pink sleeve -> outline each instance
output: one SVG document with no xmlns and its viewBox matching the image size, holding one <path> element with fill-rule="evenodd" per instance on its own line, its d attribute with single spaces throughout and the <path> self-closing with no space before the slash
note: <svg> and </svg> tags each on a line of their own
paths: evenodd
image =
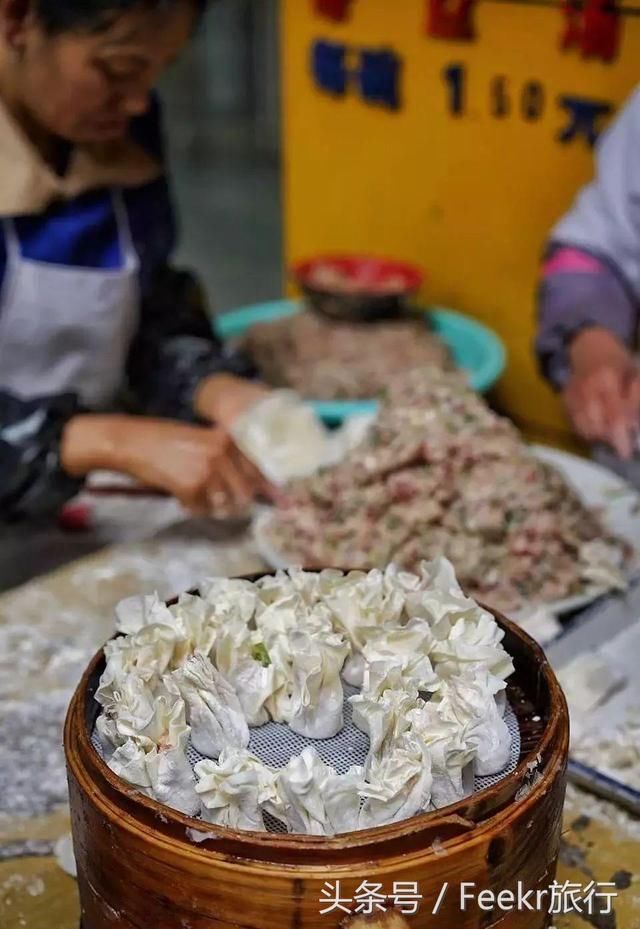
<svg viewBox="0 0 640 929">
<path fill-rule="evenodd" d="M 606 265 L 588 253 L 569 247 L 561 247 L 556 250 L 543 266 L 543 273 L 545 277 L 558 273 L 592 273 L 597 274 L 607 270 Z"/>
</svg>

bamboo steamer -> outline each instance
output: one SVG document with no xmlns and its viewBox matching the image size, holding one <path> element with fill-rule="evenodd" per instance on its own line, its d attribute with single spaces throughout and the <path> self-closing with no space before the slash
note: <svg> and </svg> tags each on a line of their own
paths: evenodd
<svg viewBox="0 0 640 929">
<path fill-rule="evenodd" d="M 539 646 L 518 627 L 496 613 L 516 668 L 508 688 L 508 698 L 517 716 L 521 734 L 521 754 L 517 769 L 494 786 L 452 806 L 393 825 L 332 838 L 234 832 L 190 819 L 143 796 L 113 774 L 90 742 L 99 707 L 92 699 L 105 664 L 102 651 L 92 660 L 71 702 L 64 730 L 73 832 L 84 929 L 324 929 L 369 927 L 432 929 L 484 929 L 499 924 L 500 929 L 542 929 L 550 923 L 544 908 L 484 911 L 474 902 L 461 913 L 459 884 L 474 883 L 474 894 L 484 890 L 545 890 L 554 880 L 558 855 L 568 753 L 568 712 L 561 689 Z M 358 903 L 346 904 L 352 915 L 338 909 L 321 916 L 323 889 L 339 881 L 343 900 L 353 899 L 363 881 L 382 886 L 381 894 L 392 895 L 394 882 L 418 883 L 422 900 L 415 916 L 389 909 L 366 916 L 355 912 Z M 445 883 L 449 886 L 436 915 L 432 911 Z"/>
</svg>

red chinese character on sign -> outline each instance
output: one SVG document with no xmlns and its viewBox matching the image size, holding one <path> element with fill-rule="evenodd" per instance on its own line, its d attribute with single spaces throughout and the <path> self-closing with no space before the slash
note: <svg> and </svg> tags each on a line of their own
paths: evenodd
<svg viewBox="0 0 640 929">
<path fill-rule="evenodd" d="M 349 16 L 352 0 L 314 0 L 314 5 L 316 14 L 333 20 L 337 22 L 345 21 Z"/>
<path fill-rule="evenodd" d="M 561 44 L 563 49 L 578 47 L 585 58 L 599 58 L 607 62 L 614 60 L 619 50 L 621 27 L 621 18 L 614 0 L 584 0 L 584 6 L 580 7 L 575 0 L 565 0 L 564 11 L 566 25 Z"/>
<path fill-rule="evenodd" d="M 475 0 L 428 0 L 428 16 L 427 31 L 430 36 L 436 38 L 454 40 L 471 40 L 476 36 L 473 21 L 473 12 Z"/>
</svg>

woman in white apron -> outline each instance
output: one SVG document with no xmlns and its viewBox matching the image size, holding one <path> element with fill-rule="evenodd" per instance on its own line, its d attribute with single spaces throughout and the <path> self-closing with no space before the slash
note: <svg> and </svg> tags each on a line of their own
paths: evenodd
<svg viewBox="0 0 640 929">
<path fill-rule="evenodd" d="M 264 491 L 264 481 L 227 437 L 234 418 L 263 396 L 264 389 L 243 378 L 248 373 L 241 359 L 227 358 L 213 338 L 198 287 L 190 277 L 169 268 L 174 236 L 173 218 L 163 166 L 158 111 L 152 97 L 153 87 L 164 68 L 179 54 L 194 29 L 205 0 L 0 0 L 0 521 L 51 515 L 77 491 L 88 471 L 104 468 L 128 473 L 145 484 L 173 495 L 195 512 L 237 507 Z"/>
<path fill-rule="evenodd" d="M 637 337 L 640 320 L 640 93 L 637 89 L 599 145 L 596 177 L 579 195 L 570 212 L 560 221 L 551 234 L 540 297 L 540 316 L 537 347 L 543 373 L 563 396 L 568 415 L 578 435 L 593 446 L 594 457 L 640 488 L 640 369 L 637 358 Z"/>
</svg>

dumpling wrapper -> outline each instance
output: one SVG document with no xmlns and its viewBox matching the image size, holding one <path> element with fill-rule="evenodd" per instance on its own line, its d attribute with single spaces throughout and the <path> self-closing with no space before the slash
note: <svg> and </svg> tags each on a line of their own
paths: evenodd
<svg viewBox="0 0 640 929">
<path fill-rule="evenodd" d="M 344 774 L 340 775 L 330 769 L 322 788 L 325 806 L 326 818 L 325 835 L 331 835 L 344 834 L 357 831 L 360 827 L 361 794 L 364 782 L 364 768 L 360 766 L 353 766 Z"/>
<path fill-rule="evenodd" d="M 289 832 L 312 835 L 331 835 L 355 830 L 358 826 L 360 803 L 360 792 L 363 786 L 362 769 L 354 767 L 345 775 L 339 776 L 335 770 L 321 760 L 315 748 L 307 746 L 300 755 L 292 758 L 287 766 L 277 773 L 277 789 L 282 806 L 278 809 L 271 809 L 267 806 L 269 812 L 286 825 Z"/>
<path fill-rule="evenodd" d="M 209 657 L 222 625 L 220 618 L 216 615 L 211 605 L 200 596 L 189 594 L 182 594 L 177 603 L 169 608 L 181 640 L 173 659 L 173 668 L 180 667 L 189 655 L 197 653 Z"/>
<path fill-rule="evenodd" d="M 296 710 L 287 721 L 294 732 L 311 739 L 328 739 L 340 732 L 344 725 L 344 694 L 340 675 L 350 647 L 341 635 L 333 634 L 321 636 L 312 636 L 304 632 L 293 632 L 289 638 L 291 648 L 294 692 L 298 695 Z"/>
<path fill-rule="evenodd" d="M 156 685 L 171 666 L 174 654 L 179 643 L 179 638 L 174 628 L 166 625 L 149 625 L 134 634 L 114 639 L 105 645 L 104 650 L 106 665 L 95 697 L 102 706 L 113 699 L 113 695 L 126 675 L 135 675 L 150 686 Z"/>
<path fill-rule="evenodd" d="M 192 730 L 192 744 L 204 757 L 217 758 L 225 748 L 245 748 L 249 743 L 249 729 L 236 691 L 226 678 L 214 667 L 210 660 L 199 654 L 188 659 L 184 667 L 173 672 L 171 678 L 177 687 L 187 706 L 188 720 Z"/>
<path fill-rule="evenodd" d="M 310 572 L 297 567 L 290 567 L 288 572 L 293 588 L 309 606 L 316 605 L 328 595 L 346 582 L 345 573 L 337 569 L 324 569 L 319 572 Z"/>
<path fill-rule="evenodd" d="M 195 652 L 200 652 L 204 655 L 209 655 L 213 646 L 220 623 L 209 604 L 200 597 L 189 594 L 183 594 L 175 605 L 168 607 L 155 595 L 148 597 L 134 597 L 121 601 L 116 608 L 117 627 L 119 631 L 134 636 L 151 626 L 165 626 L 173 630 L 176 640 L 175 648 L 171 657 L 171 668 L 179 667 L 187 657 Z"/>
<path fill-rule="evenodd" d="M 195 780 L 186 753 L 190 730 L 184 719 L 184 704 L 178 699 L 172 707 L 170 697 L 166 696 L 157 711 L 158 727 L 153 739 L 145 736 L 137 736 L 128 739 L 116 749 L 108 760 L 108 765 L 115 773 L 150 797 L 189 816 L 196 815 L 200 806 L 195 790 Z"/>
<path fill-rule="evenodd" d="M 152 782 L 146 762 L 147 753 L 158 749 L 149 739 L 146 743 L 129 739 L 114 751 L 107 762 L 109 767 L 116 775 L 148 796 L 152 796 Z"/>
<path fill-rule="evenodd" d="M 266 575 L 255 582 L 255 587 L 258 600 L 256 611 L 258 616 L 263 612 L 265 608 L 277 602 L 285 600 L 295 596 L 298 592 L 295 587 L 288 572 L 279 569 L 275 574 Z"/>
<path fill-rule="evenodd" d="M 256 616 L 256 627 L 263 637 L 266 643 L 270 643 L 275 638 L 279 636 L 285 636 L 302 626 L 308 614 L 308 609 L 304 602 L 297 593 L 293 592 L 290 595 L 275 601 L 264 607 Z"/>
<path fill-rule="evenodd" d="M 285 600 L 292 596 L 297 595 L 308 607 L 317 603 L 328 594 L 340 586 L 346 583 L 346 578 L 343 572 L 336 569 L 325 569 L 318 573 L 305 571 L 299 567 L 291 567 L 286 571 L 280 570 L 274 575 L 268 575 L 258 580 L 255 584 L 259 600 L 258 614 L 267 606 L 279 601 Z"/>
<path fill-rule="evenodd" d="M 247 625 L 252 621 L 258 602 L 257 592 L 254 584 L 246 580 L 215 577 L 206 579 L 200 583 L 200 592 L 202 597 L 212 608 L 219 623 L 231 620 L 239 621 Z"/>
<path fill-rule="evenodd" d="M 174 623 L 172 614 L 167 606 L 159 597 L 157 593 L 151 595 L 133 596 L 120 601 L 115 607 L 116 631 L 127 635 L 136 633 L 146 626 L 151 625 L 166 625 L 173 627 Z"/>
<path fill-rule="evenodd" d="M 354 686 L 360 686 L 364 669 L 364 662 L 359 656 L 367 642 L 378 634 L 381 627 L 392 627 L 400 624 L 405 601 L 403 593 L 387 587 L 383 573 L 375 570 L 364 575 L 360 572 L 354 572 L 346 577 L 343 583 L 325 597 L 325 603 L 332 612 L 334 624 L 346 634 L 351 644 L 353 656 L 347 663 L 343 676 L 348 683 Z"/>
<path fill-rule="evenodd" d="M 493 675 L 504 682 L 514 671 L 513 661 L 502 644 L 504 632 L 490 614 L 483 612 L 473 618 L 463 617 L 452 623 L 448 636 L 445 640 L 436 640 L 432 646 L 431 657 L 436 666 L 438 675 L 443 678 L 459 676 L 465 672 L 465 668 L 485 668 Z"/>
<path fill-rule="evenodd" d="M 363 656 L 365 660 L 365 669 L 361 686 L 368 694 L 372 689 L 380 693 L 384 688 L 384 675 L 380 680 L 380 672 L 386 665 L 390 673 L 396 668 L 395 674 L 402 677 L 406 689 L 430 692 L 438 688 L 439 678 L 434 669 L 429 655 L 433 648 L 434 638 L 428 623 L 419 619 L 414 619 L 404 626 L 381 630 L 363 648 Z"/>
<path fill-rule="evenodd" d="M 474 769 L 475 747 L 462 739 L 458 725 L 443 720 L 439 714 L 437 705 L 433 702 L 419 701 L 418 706 L 408 714 L 411 733 L 423 743 L 430 757 L 432 775 L 431 798 L 432 805 L 438 810 L 472 795 L 474 787 Z"/>
<path fill-rule="evenodd" d="M 133 597 L 120 602 L 116 608 L 117 625 L 118 631 L 133 635 L 152 625 L 166 626 L 175 631 L 176 645 L 172 659 L 172 667 L 179 667 L 187 656 L 197 651 L 208 656 L 213 646 L 220 621 L 216 616 L 210 604 L 201 597 L 189 594 L 182 594 L 177 603 L 169 607 L 155 595 L 149 596 Z"/>
<path fill-rule="evenodd" d="M 370 747 L 365 769 L 368 774 L 374 764 L 381 761 L 386 754 L 393 752 L 398 741 L 409 729 L 409 714 L 416 704 L 417 694 L 399 690 L 394 691 L 386 690 L 383 694 L 375 699 L 370 699 L 361 693 L 350 698 L 353 711 L 353 724 L 369 737 Z"/>
<path fill-rule="evenodd" d="M 103 706 L 103 712 L 96 721 L 96 727 L 104 750 L 108 752 L 122 745 L 130 738 L 145 737 L 154 741 L 164 733 L 162 717 L 167 713 L 165 703 L 155 699 L 152 691 L 142 679 L 132 674 L 127 674 L 118 684 L 117 689 L 104 691 L 98 700 Z M 184 703 L 182 709 L 184 714 Z"/>
<path fill-rule="evenodd" d="M 432 781 L 430 756 L 418 739 L 409 735 L 404 735 L 394 744 L 392 749 L 372 765 L 367 774 L 367 782 L 361 792 L 366 801 L 360 813 L 359 824 L 361 829 L 368 829 L 410 818 L 427 809 L 431 801 L 431 789 Z"/>
<path fill-rule="evenodd" d="M 241 415 L 232 425 L 231 433 L 236 443 L 249 459 L 255 462 L 274 485 L 283 485 L 292 479 L 309 477 L 331 459 L 332 446 L 329 432 L 312 410 L 294 390 L 275 390 Z"/>
<path fill-rule="evenodd" d="M 188 727 L 182 732 L 177 745 L 160 743 L 147 757 L 147 768 L 150 775 L 153 797 L 159 802 L 190 816 L 194 816 L 199 811 L 200 805 L 195 790 L 195 778 L 186 754 L 186 750 L 190 731 Z"/>
<path fill-rule="evenodd" d="M 452 679 L 435 695 L 439 715 L 444 721 L 456 725 L 462 734 L 461 739 L 474 748 L 474 771 L 479 776 L 488 776 L 502 772 L 510 761 L 512 738 L 496 700 L 496 689 L 501 683 L 487 672 L 482 673 L 476 669 Z"/>
<path fill-rule="evenodd" d="M 262 811 L 265 805 L 277 806 L 279 802 L 276 789 L 276 777 L 273 771 L 244 749 L 224 749 L 217 763 L 209 760 L 200 762 L 195 766 L 195 773 L 198 779 L 196 790 L 201 802 L 202 820 L 234 830 L 266 831 Z"/>
<path fill-rule="evenodd" d="M 270 657 L 282 683 L 265 705 L 273 721 L 287 723 L 296 732 L 310 738 L 329 738 L 337 734 L 344 726 L 343 709 L 344 697 L 340 673 L 349 649 L 348 644 L 341 635 L 332 633 L 322 636 L 296 630 L 284 635 L 277 635 L 266 640 Z"/>
<path fill-rule="evenodd" d="M 405 611 L 409 618 L 422 618 L 428 620 L 437 637 L 446 640 L 450 628 L 459 619 L 464 617 L 477 620 L 483 615 L 492 619 L 492 615 L 478 605 L 475 601 L 464 594 L 457 580 L 454 567 L 448 559 L 442 557 L 430 562 L 422 562 L 420 570 L 420 590 L 406 593 Z"/>
<path fill-rule="evenodd" d="M 259 632 L 251 632 L 246 626 L 240 629 L 223 631 L 218 637 L 215 648 L 215 665 L 233 686 L 237 694 L 244 714 L 250 727 L 258 727 L 267 723 L 270 717 L 265 705 L 285 683 L 284 673 L 275 666 Z"/>
</svg>

